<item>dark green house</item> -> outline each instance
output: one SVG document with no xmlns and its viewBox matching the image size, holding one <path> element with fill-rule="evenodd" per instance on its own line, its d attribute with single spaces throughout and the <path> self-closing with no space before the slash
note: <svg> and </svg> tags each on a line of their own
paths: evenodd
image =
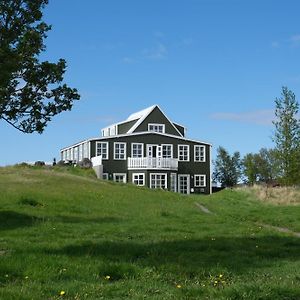
<svg viewBox="0 0 300 300">
<path fill-rule="evenodd" d="M 185 137 L 185 127 L 169 120 L 157 105 L 153 106 L 131 115 L 125 121 L 117 123 L 102 129 L 102 137 L 85 140 L 61 150 L 61 159 L 65 161 L 72 161 L 76 163 L 80 161 L 84 158 L 92 159 L 93 162 L 97 161 L 101 166 L 102 173 L 101 178 L 106 179 L 113 180 L 117 182 L 132 183 L 141 186 L 146 186 L 152 188 L 161 188 L 176 192 L 188 194 L 193 193 L 203 193 L 207 194 L 211 193 L 211 145 L 206 143 L 189 139 Z"/>
</svg>

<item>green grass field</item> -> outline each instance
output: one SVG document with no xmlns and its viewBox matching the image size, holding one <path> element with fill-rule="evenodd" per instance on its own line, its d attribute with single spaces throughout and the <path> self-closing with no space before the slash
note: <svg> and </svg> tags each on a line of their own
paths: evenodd
<svg viewBox="0 0 300 300">
<path fill-rule="evenodd" d="M 0 168 L 0 299 L 210 299 L 300 299 L 300 238 L 292 233 L 300 231 L 300 206 L 276 205 L 259 201 L 249 192 L 226 190 L 210 196 L 185 196 L 168 192 L 96 180 L 91 172 L 74 169 L 49 169 L 22 167 Z M 288 228 L 291 232 L 283 233 L 264 225 L 269 225 Z M 211 214 L 204 213 L 195 203 L 203 205 L 210 210 Z"/>
</svg>

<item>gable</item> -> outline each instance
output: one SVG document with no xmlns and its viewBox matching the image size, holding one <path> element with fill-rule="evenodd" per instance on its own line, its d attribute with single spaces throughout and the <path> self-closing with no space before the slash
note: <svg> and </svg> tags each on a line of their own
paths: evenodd
<svg viewBox="0 0 300 300">
<path fill-rule="evenodd" d="M 140 124 L 135 124 L 138 126 L 133 126 L 130 131 L 130 133 L 135 132 L 143 132 L 148 131 L 148 125 L 151 124 L 164 124 L 165 129 L 165 133 L 177 136 L 183 136 L 180 132 L 174 125 L 175 124 L 171 123 L 158 106 L 155 106 L 150 113 L 146 116 L 144 120 L 143 121 L 142 119 Z"/>
<path fill-rule="evenodd" d="M 136 120 L 138 119 L 134 120 L 118 124 L 118 134 L 124 134 L 126 133 L 136 124 L 138 120 Z"/>
</svg>

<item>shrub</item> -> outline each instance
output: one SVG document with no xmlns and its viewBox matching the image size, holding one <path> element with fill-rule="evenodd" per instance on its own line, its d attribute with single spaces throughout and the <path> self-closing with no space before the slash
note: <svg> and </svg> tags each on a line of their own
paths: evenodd
<svg viewBox="0 0 300 300">
<path fill-rule="evenodd" d="M 86 158 L 83 159 L 83 160 L 78 163 L 78 166 L 82 168 L 89 169 L 87 168 L 92 168 L 92 163 L 90 159 Z"/>
</svg>

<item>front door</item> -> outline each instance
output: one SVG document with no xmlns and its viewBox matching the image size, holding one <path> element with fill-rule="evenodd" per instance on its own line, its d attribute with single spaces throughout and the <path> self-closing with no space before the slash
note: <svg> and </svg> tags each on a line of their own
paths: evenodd
<svg viewBox="0 0 300 300">
<path fill-rule="evenodd" d="M 190 175 L 180 174 L 182 175 L 178 175 L 178 192 L 184 194 L 190 194 Z"/>
</svg>

